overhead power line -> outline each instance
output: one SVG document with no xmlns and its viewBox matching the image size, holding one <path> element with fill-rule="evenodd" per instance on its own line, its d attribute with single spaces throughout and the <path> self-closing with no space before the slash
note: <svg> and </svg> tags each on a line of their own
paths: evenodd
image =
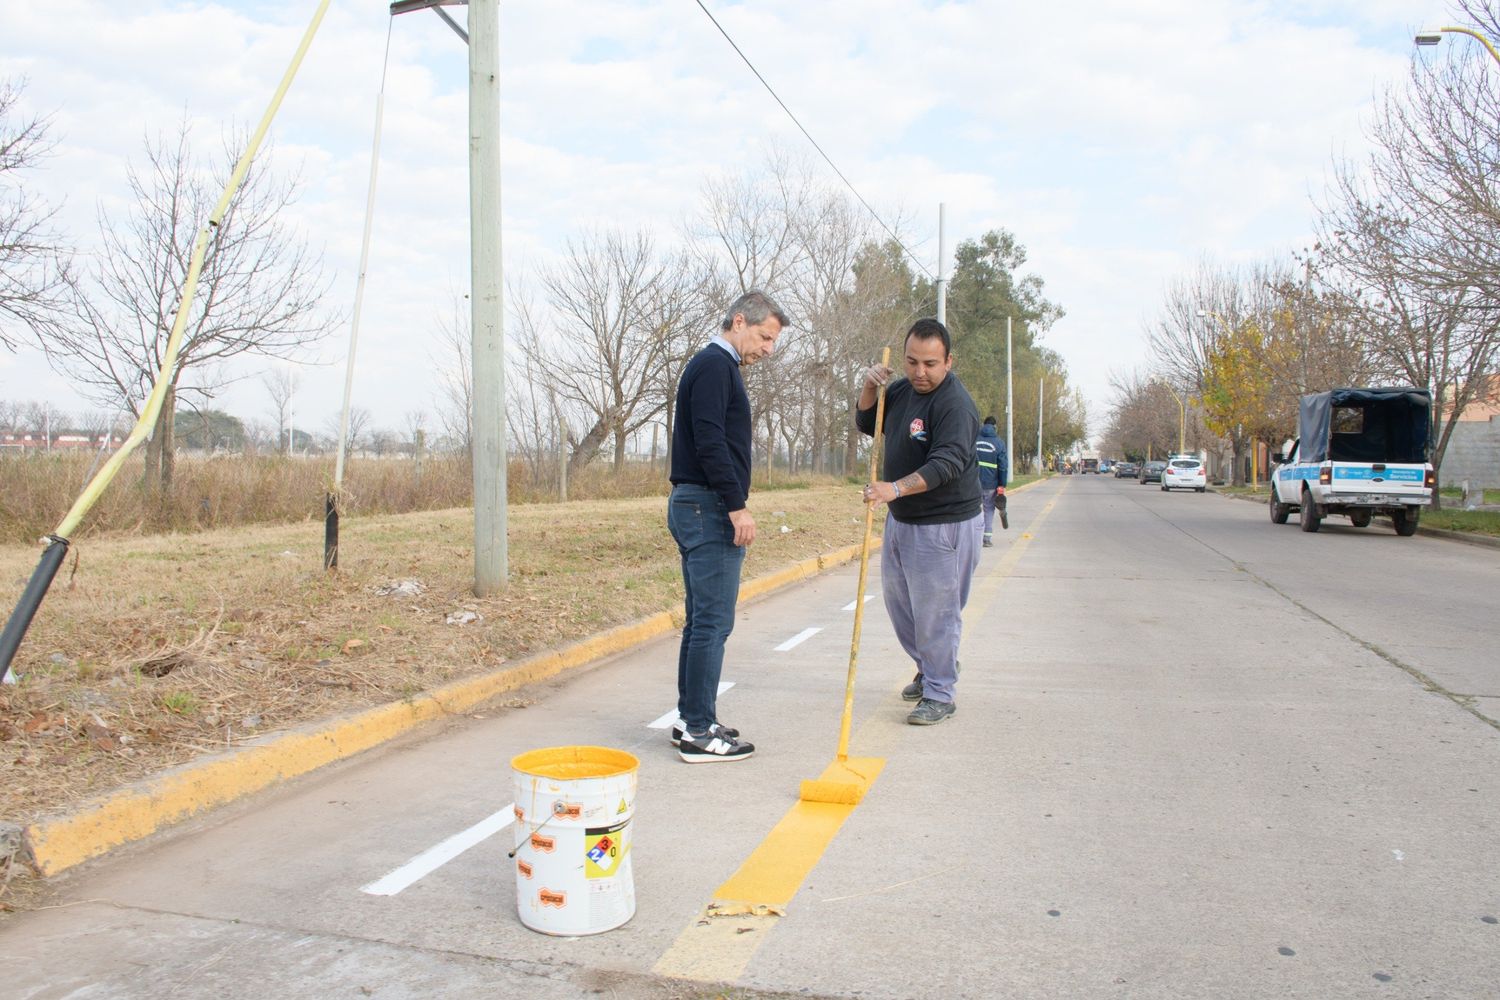
<svg viewBox="0 0 1500 1000">
<path fill-rule="evenodd" d="M 798 119 L 705 5 L 702 0 L 694 0 L 747 66 L 848 189 L 903 252 L 931 279 L 937 280 L 922 262 L 901 240 L 859 192 Z"/>
</svg>

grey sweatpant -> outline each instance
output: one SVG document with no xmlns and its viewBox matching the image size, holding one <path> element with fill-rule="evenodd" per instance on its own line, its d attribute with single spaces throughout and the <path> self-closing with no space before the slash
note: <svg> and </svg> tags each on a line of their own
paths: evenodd
<svg viewBox="0 0 1500 1000">
<path fill-rule="evenodd" d="M 968 598 L 972 576 L 979 562 L 983 529 L 982 513 L 958 523 L 918 525 L 901 523 L 888 513 L 882 547 L 881 574 L 885 605 L 899 643 L 914 660 L 922 676 L 924 697 L 941 702 L 953 702 L 957 657 L 961 636 L 961 612 Z"/>
</svg>

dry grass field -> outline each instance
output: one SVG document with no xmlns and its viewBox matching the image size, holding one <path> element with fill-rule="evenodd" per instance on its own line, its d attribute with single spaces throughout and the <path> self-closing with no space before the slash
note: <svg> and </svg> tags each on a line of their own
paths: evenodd
<svg viewBox="0 0 1500 1000">
<path fill-rule="evenodd" d="M 512 505 L 509 510 L 509 584 L 501 595 L 480 601 L 472 596 L 472 512 L 464 508 L 344 519 L 338 572 L 321 570 L 322 525 L 319 521 L 156 535 L 96 535 L 75 543 L 14 664 L 20 681 L 0 688 L 0 820 L 22 824 L 178 764 L 285 728 L 410 695 L 674 606 L 682 601 L 677 552 L 665 527 L 665 487 L 649 498 Z M 749 578 L 861 540 L 864 520 L 857 486 L 828 481 L 755 491 L 751 506 L 761 530 L 744 567 Z M 0 599 L 9 615 L 40 551 L 29 544 L 0 545 Z M 387 593 L 404 580 L 417 585 Z"/>
</svg>

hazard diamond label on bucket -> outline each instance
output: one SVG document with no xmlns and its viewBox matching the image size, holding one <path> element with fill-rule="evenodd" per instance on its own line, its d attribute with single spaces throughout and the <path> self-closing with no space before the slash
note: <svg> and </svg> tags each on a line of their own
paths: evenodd
<svg viewBox="0 0 1500 1000">
<path fill-rule="evenodd" d="M 586 858 L 585 873 L 587 879 L 605 879 L 615 875 L 626 852 L 625 829 L 629 825 L 627 821 L 609 827 L 589 828 L 585 831 L 584 848 Z"/>
</svg>

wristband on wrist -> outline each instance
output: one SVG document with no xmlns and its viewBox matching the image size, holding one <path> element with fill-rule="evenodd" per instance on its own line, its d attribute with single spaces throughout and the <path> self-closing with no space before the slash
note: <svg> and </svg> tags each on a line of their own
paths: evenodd
<svg viewBox="0 0 1500 1000">
<path fill-rule="evenodd" d="M 891 484 L 893 488 L 895 496 L 894 498 L 900 498 L 902 494 L 900 487 L 898 483 L 893 481 Z"/>
</svg>

